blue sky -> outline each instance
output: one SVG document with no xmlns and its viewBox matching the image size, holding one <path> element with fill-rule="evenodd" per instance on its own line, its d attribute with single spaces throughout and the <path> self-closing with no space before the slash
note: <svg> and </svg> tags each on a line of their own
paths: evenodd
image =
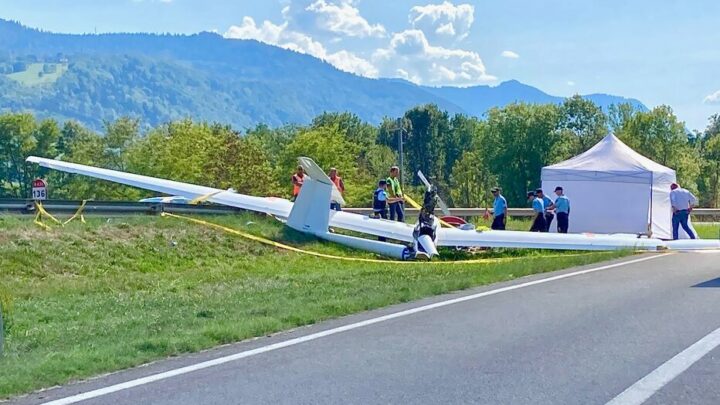
<svg viewBox="0 0 720 405">
<path fill-rule="evenodd" d="M 0 17 L 18 20 L 27 25 L 57 32 L 159 32 L 190 33 L 212 30 L 232 38 L 251 38 L 318 56 L 343 69 L 368 76 L 403 77 L 427 85 L 453 85 L 496 84 L 505 80 L 516 79 L 556 95 L 602 92 L 637 98 L 650 107 L 669 104 L 691 129 L 703 129 L 709 116 L 720 111 L 720 0 L 667 1 L 496 0 L 492 1 L 390 0 L 0 0 Z"/>
</svg>

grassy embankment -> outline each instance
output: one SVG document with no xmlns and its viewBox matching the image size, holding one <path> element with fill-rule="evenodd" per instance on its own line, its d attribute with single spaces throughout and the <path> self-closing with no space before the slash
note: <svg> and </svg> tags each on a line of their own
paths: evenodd
<svg viewBox="0 0 720 405">
<path fill-rule="evenodd" d="M 374 308 L 447 292 L 622 256 L 627 252 L 570 255 L 533 251 L 495 251 L 486 255 L 503 260 L 477 264 L 375 264 L 335 261 L 284 252 L 211 229 L 178 220 L 153 217 L 90 218 L 86 226 L 76 221 L 64 228 L 46 231 L 32 224 L 31 219 L 0 215 L 0 289 L 12 295 L 13 309 L 7 322 L 5 355 L 0 360 L 0 398 L 132 366 L 168 356 L 195 351 Z M 317 241 L 287 230 L 276 221 L 249 215 L 217 217 L 210 220 L 312 250 L 339 255 L 374 256 Z M 511 223 L 512 227 L 525 228 L 525 222 Z M 453 253 L 446 256 L 463 258 L 463 254 Z"/>
</svg>

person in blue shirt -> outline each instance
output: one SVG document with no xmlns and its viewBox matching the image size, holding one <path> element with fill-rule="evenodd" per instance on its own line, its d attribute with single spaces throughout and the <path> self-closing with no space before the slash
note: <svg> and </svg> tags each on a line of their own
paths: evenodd
<svg viewBox="0 0 720 405">
<path fill-rule="evenodd" d="M 557 216 L 557 233 L 568 233 L 569 224 L 570 204 L 569 199 L 564 195 L 564 191 L 562 187 L 558 186 L 554 190 L 557 197 L 553 205 Z"/>
<path fill-rule="evenodd" d="M 553 220 L 555 216 L 553 213 L 553 201 L 549 197 L 545 195 L 542 189 L 538 188 L 535 193 L 536 193 L 537 197 L 543 201 L 545 222 L 546 227 L 545 231 L 549 232 L 550 227 Z"/>
<path fill-rule="evenodd" d="M 389 197 L 387 193 L 387 184 L 386 180 L 380 180 L 378 183 L 378 188 L 374 191 L 373 196 L 373 213 L 376 218 L 388 219 L 388 203 Z"/>
<path fill-rule="evenodd" d="M 507 203 L 505 198 L 500 194 L 502 190 L 498 187 L 494 187 L 491 192 L 494 197 L 493 208 L 493 212 L 494 218 L 490 229 L 497 230 L 506 230 L 507 208 Z"/>
<path fill-rule="evenodd" d="M 537 197 L 534 191 L 530 191 L 527 193 L 528 201 L 532 203 L 532 207 L 535 214 L 535 218 L 531 227 L 530 232 L 546 232 L 545 217 L 545 210 L 544 205 L 542 199 Z"/>
</svg>

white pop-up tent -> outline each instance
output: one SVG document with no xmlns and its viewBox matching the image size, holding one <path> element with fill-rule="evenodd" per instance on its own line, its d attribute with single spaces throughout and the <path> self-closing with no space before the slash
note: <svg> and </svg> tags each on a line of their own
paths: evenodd
<svg viewBox="0 0 720 405">
<path fill-rule="evenodd" d="M 659 164 L 639 154 L 611 134 L 607 136 L 586 152 L 566 161 L 543 168 L 541 176 L 542 186 L 548 196 L 554 197 L 552 192 L 556 186 L 562 186 L 571 202 L 571 210 L 569 231 L 575 233 L 582 232 L 605 233 L 651 233 L 655 238 L 672 239 L 671 207 L 669 197 L 670 185 L 677 180 L 675 171 Z M 552 228 L 556 228 L 555 220 Z"/>
</svg>

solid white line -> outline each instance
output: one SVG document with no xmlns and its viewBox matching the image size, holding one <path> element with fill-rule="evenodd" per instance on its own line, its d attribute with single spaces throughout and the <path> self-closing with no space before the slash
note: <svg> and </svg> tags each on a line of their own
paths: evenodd
<svg viewBox="0 0 720 405">
<path fill-rule="evenodd" d="M 606 405 L 640 405 L 679 375 L 681 374 L 708 353 L 720 345 L 720 327 L 672 358 L 643 378 L 638 381 L 608 403 Z"/>
<path fill-rule="evenodd" d="M 87 392 L 44 403 L 47 405 L 62 405 L 71 404 L 139 386 L 219 365 L 241 359 L 276 350 L 371 325 L 406 316 L 480 298 L 536 285 L 609 269 L 641 262 L 666 256 L 662 254 L 657 254 L 636 259 L 550 277 L 465 296 L 405 310 L 390 314 L 346 325 L 277 343 L 195 364 L 129 381 Z"/>
</svg>

